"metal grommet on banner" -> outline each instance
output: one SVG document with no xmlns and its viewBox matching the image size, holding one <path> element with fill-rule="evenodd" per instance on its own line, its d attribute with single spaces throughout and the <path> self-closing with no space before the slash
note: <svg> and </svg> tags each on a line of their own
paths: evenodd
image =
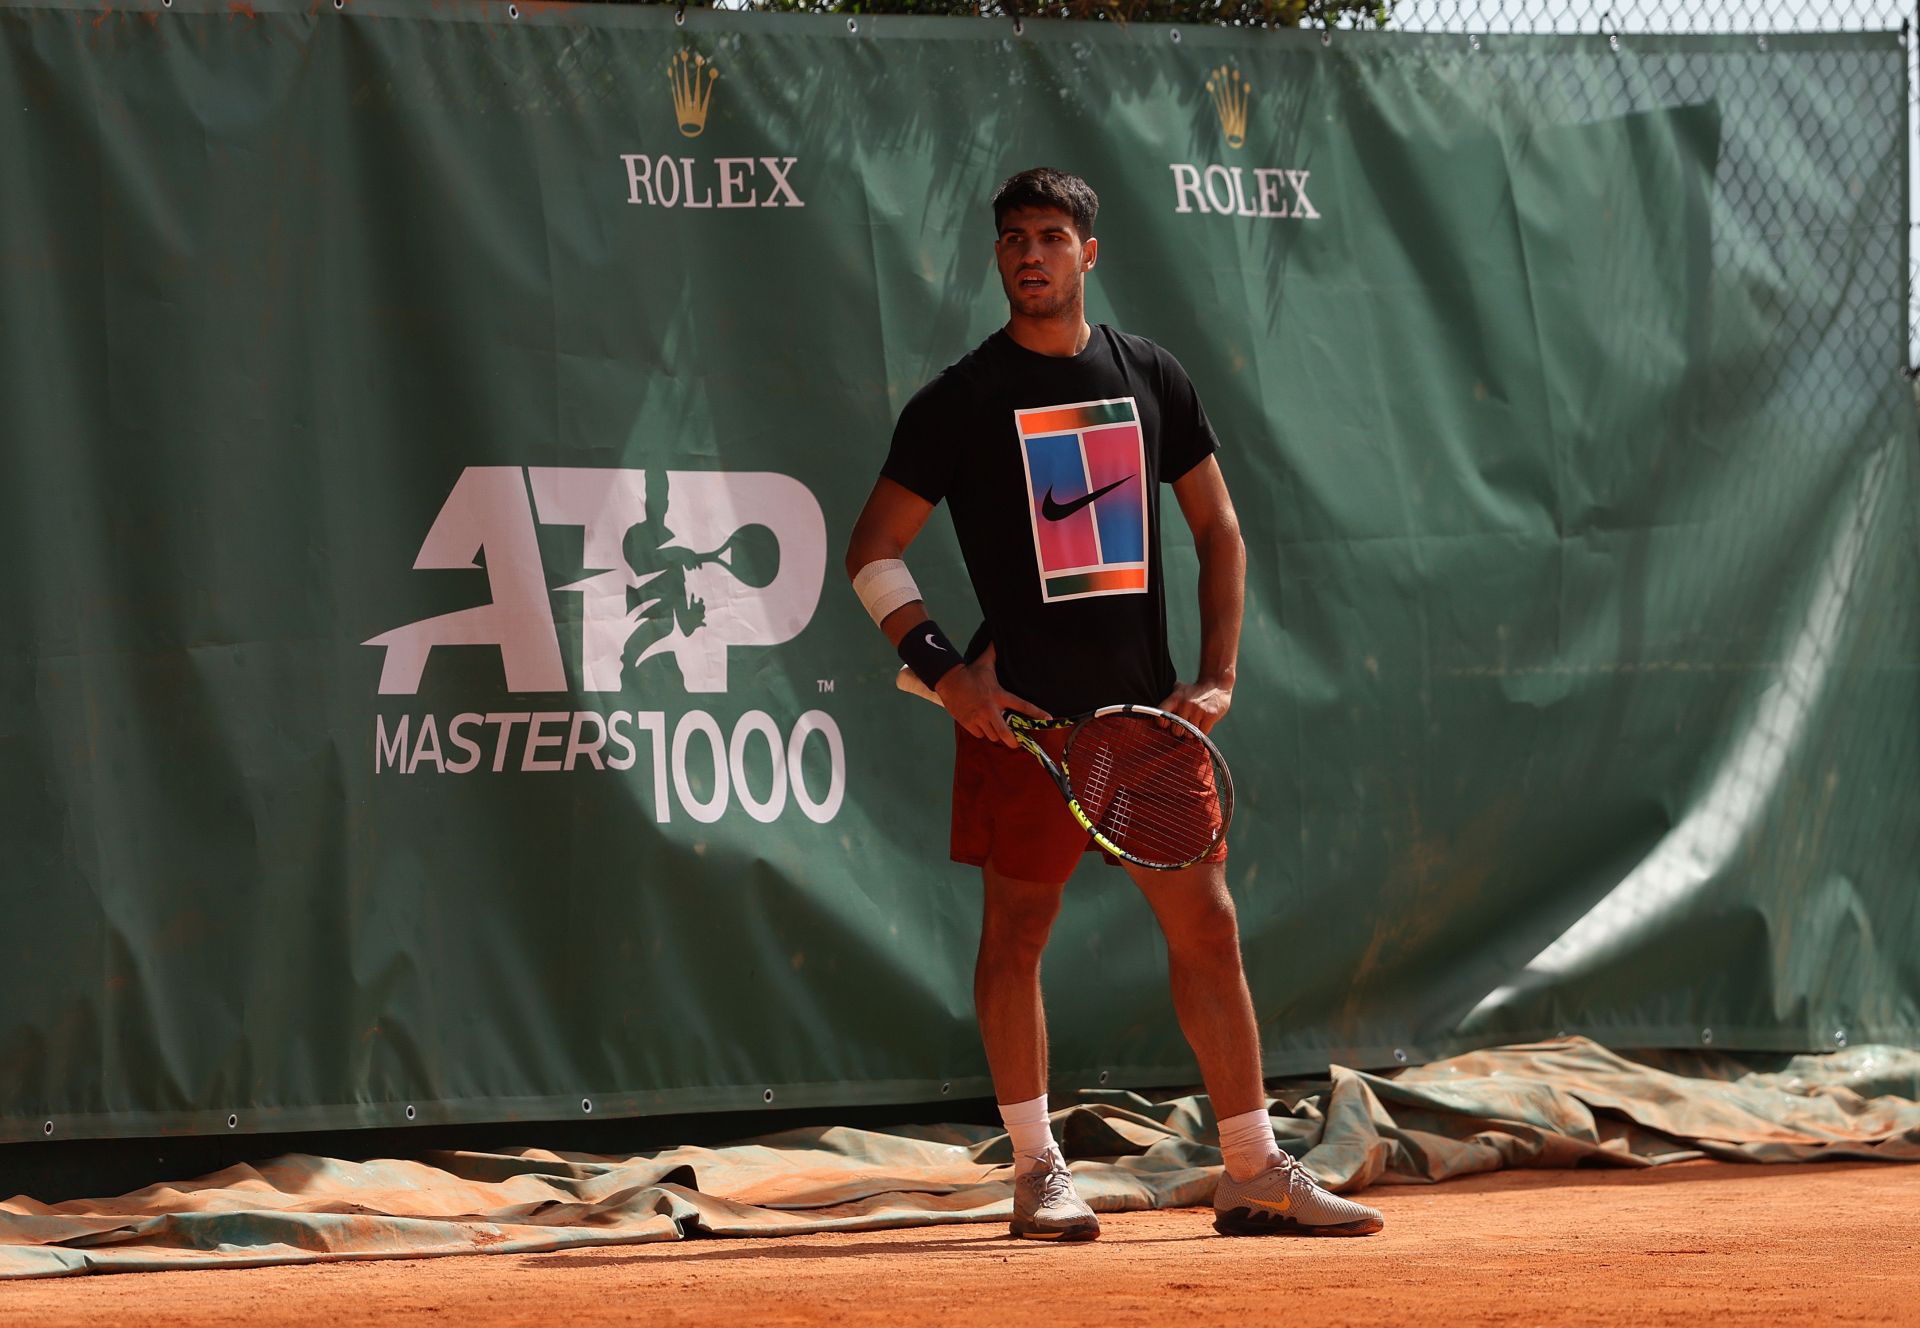
<svg viewBox="0 0 1920 1328">
<path fill-rule="evenodd" d="M 584 1097 L 581 1101 L 581 1109 L 584 1114 L 591 1114 L 593 1110 L 593 1105 L 592 1100 Z"/>
<path fill-rule="evenodd" d="M 682 0 L 675 8 L 674 21 L 677 26 L 683 26 L 685 19 L 685 0 Z"/>
<path fill-rule="evenodd" d="M 1764 34 L 1757 37 L 1757 47 L 1760 52 L 1764 53 L 1768 51 L 1769 47 L 1766 36 Z"/>
<path fill-rule="evenodd" d="M 941 1085 L 941 1090 L 942 1095 L 946 1095 L 950 1093 L 951 1089 L 951 1082 L 946 1082 Z"/>
<path fill-rule="evenodd" d="M 1332 40 L 1332 28 L 1322 28 L 1320 36 L 1320 40 L 1323 47 L 1329 47 Z"/>
<path fill-rule="evenodd" d="M 517 4 L 509 4 L 508 9 L 508 14 L 510 19 L 516 21 L 519 17 L 519 12 Z"/>
<path fill-rule="evenodd" d="M 763 1101 L 770 1105 L 774 1100 L 775 1094 L 771 1088 L 766 1088 L 763 1093 Z"/>
<path fill-rule="evenodd" d="M 344 9 L 345 0 L 333 0 L 333 7 L 338 11 Z"/>
<path fill-rule="evenodd" d="M 1470 50 L 1477 52 L 1481 50 L 1481 45 L 1480 38 L 1476 35 L 1469 35 L 1469 42 Z"/>
<path fill-rule="evenodd" d="M 1109 1074 L 1108 1070 L 1101 1070 L 1098 1074 L 1097 1079 L 1100 1084 L 1104 1084 L 1108 1082 Z"/>
<path fill-rule="evenodd" d="M 227 1118 L 226 1125 L 230 1130 L 237 1128 L 238 1122 L 237 1114 L 230 1114 Z"/>
<path fill-rule="evenodd" d="M 416 1120 L 416 1107 L 412 1104 L 407 1104 L 404 1109 L 405 1118 L 409 1121 Z"/>
<path fill-rule="evenodd" d="M 55 1126 L 53 1120 L 47 1120 L 43 1125 L 43 1135 L 50 1136 L 54 1133 Z"/>
<path fill-rule="evenodd" d="M 1713 1038 L 1713 1030 L 1710 1027 L 1701 1029 L 1701 1040 L 1703 1045 L 1711 1045 Z"/>
<path fill-rule="evenodd" d="M 1179 44 L 1182 40 L 1182 35 L 1180 29 L 1174 27 L 1170 32 L 1170 39 L 1172 43 Z"/>
<path fill-rule="evenodd" d="M 1844 1028 L 1835 1030 L 1833 1039 L 1837 1047 L 1844 1048 L 1847 1044 L 1847 1034 Z"/>
<path fill-rule="evenodd" d="M 847 28 L 850 34 L 857 33 L 858 29 L 857 20 L 850 16 L 847 20 Z"/>
<path fill-rule="evenodd" d="M 1407 1053 L 1404 1049 L 1396 1048 L 1393 1053 L 1394 1058 L 1397 1063 L 1405 1064 L 1408 1059 Z"/>
</svg>

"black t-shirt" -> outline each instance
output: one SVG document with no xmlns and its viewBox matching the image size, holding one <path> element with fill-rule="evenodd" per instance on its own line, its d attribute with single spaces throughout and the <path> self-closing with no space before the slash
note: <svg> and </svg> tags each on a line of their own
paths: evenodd
<svg viewBox="0 0 1920 1328">
<path fill-rule="evenodd" d="M 921 389 L 901 412 L 882 474 L 932 503 L 946 501 L 984 620 L 967 653 L 975 658 L 991 639 L 1001 686 L 1057 715 L 1068 716 L 1111 703 L 1159 703 L 1177 681 L 1168 651 L 1160 530 L 1159 484 L 1175 481 L 1218 449 L 1218 441 L 1185 372 L 1173 357 L 1151 342 L 1098 324 L 1081 353 L 1063 358 L 1033 352 L 999 330 Z"/>
</svg>

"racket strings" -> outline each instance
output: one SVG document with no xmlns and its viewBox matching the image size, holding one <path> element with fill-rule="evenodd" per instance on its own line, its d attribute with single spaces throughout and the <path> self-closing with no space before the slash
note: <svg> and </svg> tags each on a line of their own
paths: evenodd
<svg viewBox="0 0 1920 1328">
<path fill-rule="evenodd" d="M 1155 863 L 1180 864 L 1202 857 L 1219 838 L 1222 816 L 1214 754 L 1210 746 L 1180 728 L 1143 715 L 1099 716 L 1075 728 L 1067 753 L 1069 779 L 1077 802 L 1103 838 L 1135 857 Z"/>
<path fill-rule="evenodd" d="M 1080 804 L 1095 828 L 1107 841 L 1134 857 L 1151 863 L 1172 865 L 1192 861 L 1210 849 L 1218 837 L 1219 821 L 1213 806 L 1193 807 L 1186 816 L 1156 808 L 1155 798 L 1165 795 L 1122 782 L 1109 793 L 1094 793 Z M 1190 802 L 1196 795 L 1190 785 L 1179 795 Z"/>
</svg>

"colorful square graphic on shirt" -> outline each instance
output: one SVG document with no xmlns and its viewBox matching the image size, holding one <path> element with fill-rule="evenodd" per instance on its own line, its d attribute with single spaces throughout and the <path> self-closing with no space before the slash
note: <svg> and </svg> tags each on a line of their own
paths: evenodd
<svg viewBox="0 0 1920 1328">
<path fill-rule="evenodd" d="M 1145 593 L 1148 587 L 1146 551 L 1147 523 L 1144 442 L 1134 397 L 1015 411 L 1027 481 L 1030 513 L 1044 602 L 1114 594 Z"/>
</svg>

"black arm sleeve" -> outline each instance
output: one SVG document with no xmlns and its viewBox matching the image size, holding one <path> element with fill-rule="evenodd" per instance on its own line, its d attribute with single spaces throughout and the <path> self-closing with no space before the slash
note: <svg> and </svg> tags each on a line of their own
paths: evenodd
<svg viewBox="0 0 1920 1328">
<path fill-rule="evenodd" d="M 1172 355 L 1160 349 L 1162 430 L 1160 476 L 1162 482 L 1172 483 L 1219 450 L 1219 441 L 1187 373 Z"/>
<path fill-rule="evenodd" d="M 952 404 L 953 385 L 944 373 L 923 387 L 908 403 L 899 416 L 881 475 L 935 505 L 947 497 L 958 452 L 952 432 L 956 413 Z"/>
</svg>

